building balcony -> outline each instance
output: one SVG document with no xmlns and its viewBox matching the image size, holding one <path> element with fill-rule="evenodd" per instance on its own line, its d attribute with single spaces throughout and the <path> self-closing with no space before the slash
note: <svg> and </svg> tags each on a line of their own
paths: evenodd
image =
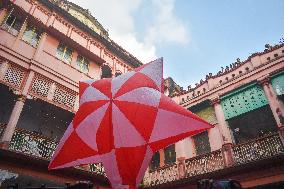
<svg viewBox="0 0 284 189">
<path fill-rule="evenodd" d="M 248 170 L 252 171 L 253 164 L 257 164 L 258 170 L 263 165 L 265 168 L 265 160 L 267 165 L 267 163 L 283 159 L 284 151 L 284 144 L 279 133 L 274 133 L 267 136 L 255 139 L 248 142 L 237 145 L 231 145 L 229 149 L 231 152 L 231 159 L 234 161 L 230 164 L 228 164 L 227 157 L 223 151 L 227 150 L 223 147 L 222 149 L 188 159 L 182 160 L 170 165 L 153 170 L 146 173 L 143 182 L 143 186 L 146 188 L 167 188 L 176 187 L 179 185 L 187 184 L 188 187 L 192 181 L 195 185 L 197 180 L 203 178 L 214 178 L 221 179 L 218 177 L 225 178 L 229 175 L 240 174 L 240 169 L 244 169 L 244 172 L 249 172 Z M 271 168 L 271 165 L 266 166 Z"/>
<path fill-rule="evenodd" d="M 146 173 L 142 184 L 144 188 L 160 188 L 178 185 L 181 183 L 186 183 L 190 180 L 195 180 L 203 177 L 212 178 L 219 174 L 227 174 L 228 170 L 245 168 L 253 163 L 258 163 L 262 166 L 264 161 L 274 162 L 273 158 L 277 160 L 284 155 L 284 144 L 278 132 L 267 136 L 255 139 L 248 142 L 237 145 L 230 145 L 232 164 L 228 164 L 225 150 L 229 150 L 224 148 L 205 154 L 194 157 L 189 159 L 181 160 L 173 164 L 169 165 L 147 172 Z M 19 152 L 34 158 L 49 160 L 53 154 L 58 142 L 41 135 L 23 129 L 17 128 L 12 138 L 12 140 L 9 146 L 9 150 L 12 151 Z M 105 177 L 104 167 L 100 164 L 92 164 L 87 166 L 75 167 L 78 169 L 82 169 L 91 173 L 91 172 Z M 2 134 L 6 124 L 0 124 L 0 134 Z"/>
<path fill-rule="evenodd" d="M 9 150 L 18 152 L 35 157 L 36 157 L 40 159 L 50 160 L 58 144 L 58 142 L 42 135 L 32 132 L 19 128 L 18 127 L 13 135 L 13 136 L 9 146 Z M 96 174 L 105 176 L 105 172 L 103 167 L 101 163 L 97 163 L 99 164 L 92 164 L 84 166 L 77 166 L 76 168 L 95 173 Z M 0 124 L 0 136 L 1 136 L 5 128 L 5 124 Z"/>
</svg>

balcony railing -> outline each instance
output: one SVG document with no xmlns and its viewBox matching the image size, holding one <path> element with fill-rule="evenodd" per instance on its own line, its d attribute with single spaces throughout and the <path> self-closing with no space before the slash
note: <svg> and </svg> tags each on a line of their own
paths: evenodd
<svg viewBox="0 0 284 189">
<path fill-rule="evenodd" d="M 179 164 L 175 163 L 169 166 L 162 168 L 156 170 L 152 172 L 146 172 L 144 177 L 143 184 L 146 186 L 152 186 L 170 182 L 175 181 L 179 179 L 178 170 L 178 165 Z"/>
<path fill-rule="evenodd" d="M 223 169 L 225 166 L 221 150 L 219 150 L 199 156 L 193 158 L 187 159 L 182 163 L 177 164 L 177 163 L 171 165 L 164 168 L 161 168 L 151 172 L 145 174 L 144 181 L 144 185 L 147 186 L 153 186 L 175 181 L 184 178 L 188 178 L 194 176 L 203 174 L 221 169 Z"/>
<path fill-rule="evenodd" d="M 278 133 L 267 136 L 265 137 L 264 137 L 238 145 L 233 146 L 232 151 L 233 149 L 233 155 L 234 163 L 237 164 L 241 164 L 246 163 L 251 161 L 255 161 L 273 156 L 278 155 L 276 154 L 284 153 L 284 147 L 280 137 Z"/>
<path fill-rule="evenodd" d="M 225 160 L 224 153 L 222 153 L 222 149 L 206 154 L 185 160 L 184 163 L 174 164 L 170 166 L 162 168 L 146 173 L 143 182 L 144 186 L 148 187 L 155 186 L 168 183 L 173 182 L 180 179 L 184 179 L 199 175 L 201 175 L 223 169 L 227 166 L 229 166 L 225 164 Z M 280 136 L 278 133 L 274 133 L 274 134 L 264 137 L 253 140 L 246 143 L 241 144 L 232 146 L 232 153 L 233 165 L 229 165 L 231 166 L 235 166 L 246 163 L 263 159 L 282 154 L 284 154 L 284 146 Z"/>
<path fill-rule="evenodd" d="M 203 174 L 210 173 L 223 169 L 226 167 L 224 154 L 221 149 L 219 150 L 202 155 L 169 165 L 150 172 L 146 172 L 143 182 L 143 185 L 147 187 L 151 186 L 155 186 L 172 182 L 182 179 L 184 179 Z M 232 146 L 232 152 L 233 166 L 234 166 L 271 157 L 280 154 L 284 154 L 284 146 L 279 134 L 277 133 L 271 135 L 253 140 L 242 144 Z M 17 128 L 12 138 L 9 148 L 12 150 L 35 156 L 48 159 L 52 156 L 58 143 L 46 137 L 21 129 Z M 97 174 L 106 175 L 102 164 L 92 164 L 88 166 L 78 167 L 78 168 L 94 172 Z M 4 130 L 5 126 L 6 125 L 0 124 L 0 136 Z"/>
<path fill-rule="evenodd" d="M 17 128 L 14 134 L 10 143 L 9 149 L 31 155 L 48 159 L 50 159 L 52 156 L 58 143 L 48 138 L 38 134 L 31 132 L 18 128 Z"/>
<path fill-rule="evenodd" d="M 16 129 L 11 140 L 9 147 L 10 150 L 14 150 L 15 151 L 20 152 L 49 160 L 52 156 L 58 144 L 59 143 L 55 141 L 46 137 L 23 129 L 17 128 Z M 93 172 L 97 174 L 105 175 L 105 172 L 103 167 L 101 163 L 97 163 L 99 164 L 91 164 L 88 166 L 76 167 L 78 168 Z M 0 136 L 1 136 L 5 128 L 5 124 L 0 124 Z"/>
<path fill-rule="evenodd" d="M 186 178 L 207 173 L 215 171 L 221 169 L 223 169 L 225 166 L 221 150 L 218 150 L 213 152 L 205 154 L 206 155 L 197 156 L 197 157 L 185 160 L 185 171 L 186 173 L 185 178 Z"/>
</svg>

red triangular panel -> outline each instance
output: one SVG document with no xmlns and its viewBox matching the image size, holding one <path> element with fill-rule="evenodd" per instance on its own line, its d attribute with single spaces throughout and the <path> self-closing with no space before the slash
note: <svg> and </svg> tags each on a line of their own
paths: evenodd
<svg viewBox="0 0 284 189">
<path fill-rule="evenodd" d="M 163 149 L 168 146 L 174 143 L 178 142 L 178 141 L 190 136 L 195 135 L 208 129 L 202 129 L 194 131 L 181 134 L 177 136 L 172 137 L 162 140 L 157 141 L 149 144 L 149 145 L 153 151 L 154 152 L 158 151 L 159 149 Z"/>
<path fill-rule="evenodd" d="M 170 98 L 162 94 L 159 106 L 160 109 L 162 109 L 177 113 L 182 115 L 191 117 L 197 120 L 207 123 L 207 122 L 200 118 L 199 117 L 188 110 L 177 104 Z"/>
<path fill-rule="evenodd" d="M 103 100 L 99 100 L 101 101 L 89 102 L 85 103 L 81 106 L 80 107 L 75 116 L 73 120 L 73 127 L 76 128 L 80 123 L 82 121 L 90 114 L 107 103 L 110 101 Z"/>
<path fill-rule="evenodd" d="M 135 75 L 133 76 L 124 83 L 120 89 L 119 89 L 114 98 L 115 98 L 123 94 L 127 93 L 127 92 L 140 87 L 147 87 L 152 88 L 158 90 L 160 90 L 159 89 L 155 83 L 155 82 L 145 75 L 141 73 L 135 73 Z"/>
<path fill-rule="evenodd" d="M 94 87 L 104 94 L 108 97 L 111 98 L 112 94 L 111 96 L 111 79 L 109 78 L 107 79 L 102 79 L 97 81 L 92 84 L 93 88 Z"/>
<path fill-rule="evenodd" d="M 120 101 L 116 101 L 114 102 L 120 110 L 126 117 L 135 127 L 138 132 L 143 136 L 146 142 L 148 142 L 152 132 L 157 113 L 157 108 L 141 104 L 130 102 Z"/>
<path fill-rule="evenodd" d="M 110 105 L 106 112 L 104 117 L 97 132 L 97 136 L 96 137 L 98 150 L 100 154 L 109 153 L 113 148 L 114 150 L 114 144 L 113 129 L 111 115 L 111 105 Z"/>
<path fill-rule="evenodd" d="M 97 152 L 92 149 L 82 141 L 75 131 L 73 131 L 69 138 L 66 140 L 60 151 L 56 157 L 54 159 L 49 166 L 50 169 L 69 163 L 78 159 L 80 159 L 84 158 L 98 154 Z M 69 147 L 73 146 L 72 147 L 72 148 Z"/>
<path fill-rule="evenodd" d="M 79 82 L 79 97 L 80 99 L 82 95 L 86 89 L 87 88 L 90 86 L 88 83 L 83 82 Z"/>
<path fill-rule="evenodd" d="M 138 174 L 144 159 L 144 157 L 146 153 L 147 146 L 138 146 L 140 147 L 122 148 L 116 149 L 116 157 L 120 175 L 123 183 L 128 185 L 129 184 L 133 186 L 136 186 L 136 178 Z"/>
</svg>

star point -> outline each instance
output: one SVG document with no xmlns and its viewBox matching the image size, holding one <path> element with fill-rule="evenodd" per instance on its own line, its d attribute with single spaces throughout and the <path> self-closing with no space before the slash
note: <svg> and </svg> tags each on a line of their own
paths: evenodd
<svg viewBox="0 0 284 189">
<path fill-rule="evenodd" d="M 129 188 L 136 188 L 140 182 L 146 170 L 154 152 L 188 136 L 201 132 L 212 127 L 212 126 L 175 103 L 168 97 L 162 94 L 163 89 L 162 66 L 162 60 L 158 59 L 135 70 L 111 79 L 104 79 L 96 81 L 92 81 L 80 82 L 80 107 L 73 120 L 60 142 L 53 157 L 49 166 L 50 169 L 67 167 L 83 164 L 102 162 L 105 168 L 106 173 L 114 189 L 123 186 L 129 186 Z"/>
</svg>

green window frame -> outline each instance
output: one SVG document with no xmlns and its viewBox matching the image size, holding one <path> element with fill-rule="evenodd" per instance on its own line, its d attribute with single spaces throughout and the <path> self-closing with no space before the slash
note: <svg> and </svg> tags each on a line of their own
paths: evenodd
<svg viewBox="0 0 284 189">
<path fill-rule="evenodd" d="M 7 15 L 2 24 L 1 27 L 8 32 L 13 35 L 16 36 L 18 35 L 21 28 L 23 24 L 23 21 L 13 14 L 13 10 L 14 12 L 13 8 Z"/>
<path fill-rule="evenodd" d="M 34 26 L 30 25 L 27 25 L 27 26 L 23 34 L 22 39 L 24 41 L 31 45 L 31 46 L 36 47 L 38 45 L 40 38 L 42 34 L 42 31 L 41 31 Z"/>
<path fill-rule="evenodd" d="M 76 65 L 78 70 L 79 70 L 84 73 L 88 73 L 89 71 L 89 64 L 90 64 L 88 59 L 80 55 L 78 55 L 77 58 Z"/>
<path fill-rule="evenodd" d="M 62 61 L 66 62 L 67 63 L 71 64 L 72 59 L 73 49 L 62 43 L 59 43 L 56 53 L 56 57 Z"/>
<path fill-rule="evenodd" d="M 240 88 L 225 96 L 221 97 L 221 103 L 224 113 L 226 121 L 227 120 L 240 115 L 264 106 L 268 104 L 268 101 L 264 92 L 261 86 L 260 87 L 257 83 L 253 83 L 246 86 Z"/>
</svg>

